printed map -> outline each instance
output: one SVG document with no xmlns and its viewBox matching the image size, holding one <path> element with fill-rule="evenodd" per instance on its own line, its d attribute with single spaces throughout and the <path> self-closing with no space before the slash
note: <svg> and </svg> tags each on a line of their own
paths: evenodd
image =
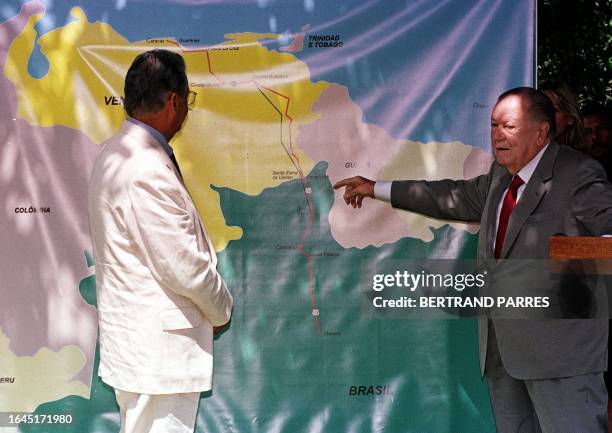
<svg viewBox="0 0 612 433">
<path fill-rule="evenodd" d="M 376 320 L 367 311 L 368 279 L 379 267 L 419 258 L 474 258 L 478 227 L 395 210 L 389 204 L 370 200 L 359 211 L 346 206 L 331 184 L 355 174 L 379 180 L 469 178 L 487 171 L 491 161 L 488 139 L 489 113 L 497 95 L 506 88 L 531 82 L 530 27 L 518 36 L 512 22 L 531 19 L 530 2 L 502 2 L 487 9 L 472 1 L 454 5 L 437 2 L 354 1 L 326 6 L 310 0 L 280 4 L 272 1 L 240 2 L 56 2 L 28 1 L 10 1 L 0 9 L 0 125 L 0 186 L 5 205 L 2 220 L 0 347 L 0 411 L 72 414 L 71 424 L 20 424 L 20 432 L 118 431 L 118 416 L 113 390 L 97 378 L 95 279 L 86 212 L 88 174 L 102 143 L 117 131 L 125 118 L 122 101 L 124 75 L 136 54 L 154 48 L 173 49 L 185 58 L 190 88 L 198 94 L 184 127 L 172 143 L 188 187 L 217 249 L 221 270 L 236 300 L 231 327 L 215 341 L 215 388 L 202 396 L 197 431 L 344 431 L 426 432 L 490 431 L 493 425 L 486 385 L 479 375 L 474 320 L 441 321 Z M 503 61 L 496 57 L 496 44 L 508 45 Z"/>
</svg>

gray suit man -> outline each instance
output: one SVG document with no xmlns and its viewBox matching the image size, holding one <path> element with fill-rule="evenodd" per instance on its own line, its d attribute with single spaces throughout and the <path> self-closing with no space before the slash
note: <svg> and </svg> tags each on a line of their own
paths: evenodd
<svg viewBox="0 0 612 433">
<path fill-rule="evenodd" d="M 551 141 L 555 131 L 554 107 L 546 96 L 535 89 L 523 87 L 510 90 L 500 96 L 492 112 L 491 137 L 495 161 L 487 174 L 468 180 L 414 181 L 376 182 L 360 177 L 341 180 L 333 188 L 346 187 L 344 198 L 347 204 L 360 208 L 364 197 L 388 199 L 394 207 L 420 213 L 434 218 L 481 223 L 477 259 L 495 264 L 510 263 L 510 259 L 547 259 L 550 235 L 561 233 L 571 236 L 599 236 L 612 233 L 612 189 L 601 166 L 594 160 L 570 148 Z M 479 317 L 479 339 L 481 370 L 487 377 L 498 432 L 601 433 L 607 431 L 607 396 L 602 373 L 607 367 L 607 320 L 508 320 L 491 315 Z M 517 273 L 507 273 L 517 279 Z"/>
</svg>

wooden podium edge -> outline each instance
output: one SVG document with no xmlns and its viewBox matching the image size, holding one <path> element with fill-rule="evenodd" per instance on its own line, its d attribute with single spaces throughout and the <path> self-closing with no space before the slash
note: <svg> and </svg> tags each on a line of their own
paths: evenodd
<svg viewBox="0 0 612 433">
<path fill-rule="evenodd" d="M 607 275 L 612 275 L 612 237 L 582 237 L 560 236 L 551 236 L 549 242 L 549 269 L 553 272 L 566 272 L 574 268 L 591 273 Z"/>
<path fill-rule="evenodd" d="M 549 242 L 549 258 L 552 260 L 612 260 L 612 237 L 584 237 L 562 236 L 551 236 Z"/>
</svg>

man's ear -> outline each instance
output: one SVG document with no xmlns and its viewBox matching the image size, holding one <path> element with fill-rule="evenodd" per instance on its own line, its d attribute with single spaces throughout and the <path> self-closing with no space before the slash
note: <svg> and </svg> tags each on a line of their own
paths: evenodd
<svg viewBox="0 0 612 433">
<path fill-rule="evenodd" d="M 541 123 L 538 128 L 538 142 L 542 145 L 546 144 L 549 140 L 549 136 L 550 126 L 547 122 L 541 122 Z"/>
<path fill-rule="evenodd" d="M 170 92 L 169 96 L 167 101 L 168 101 L 170 108 L 172 108 L 173 111 L 177 111 L 178 107 L 178 96 L 176 92 Z"/>
</svg>

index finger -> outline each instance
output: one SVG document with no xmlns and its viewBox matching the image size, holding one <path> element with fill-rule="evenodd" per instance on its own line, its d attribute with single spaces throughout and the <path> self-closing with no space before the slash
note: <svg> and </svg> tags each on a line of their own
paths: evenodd
<svg viewBox="0 0 612 433">
<path fill-rule="evenodd" d="M 346 178 L 339 181 L 333 185 L 333 189 L 337 189 L 342 187 L 344 186 L 348 186 L 355 183 L 355 177 L 350 177 L 352 178 Z"/>
</svg>

